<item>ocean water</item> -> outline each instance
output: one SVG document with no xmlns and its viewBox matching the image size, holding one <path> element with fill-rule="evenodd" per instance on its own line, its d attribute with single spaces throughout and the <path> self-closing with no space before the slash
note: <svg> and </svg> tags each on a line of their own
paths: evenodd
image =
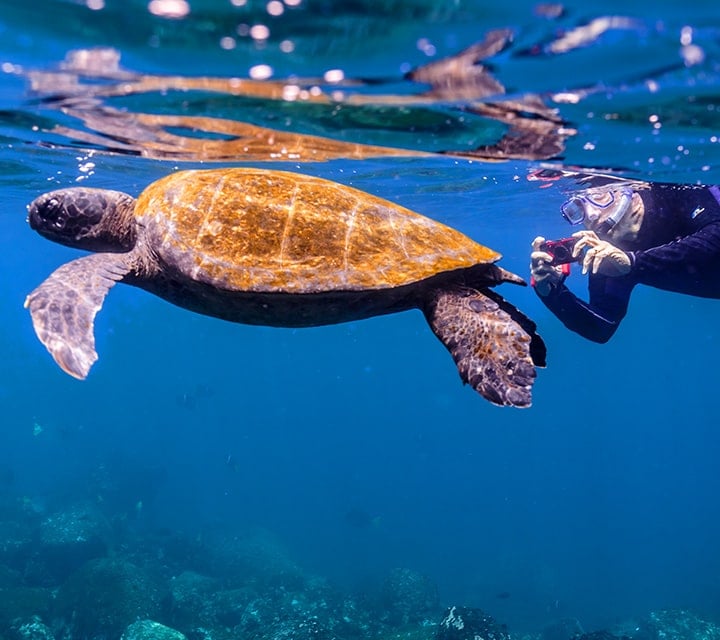
<svg viewBox="0 0 720 640">
<path fill-rule="evenodd" d="M 169 540 L 179 537 L 210 546 L 213 535 L 265 531 L 303 571 L 358 597 L 372 593 L 399 567 L 424 576 L 437 587 L 438 605 L 479 607 L 515 633 L 536 633 L 561 619 L 576 618 L 587 632 L 628 623 L 659 609 L 687 609 L 708 620 L 720 619 L 720 490 L 717 393 L 720 344 L 718 303 L 638 287 L 620 331 L 606 346 L 589 343 L 564 329 L 527 288 L 505 284 L 499 291 L 536 321 L 548 348 L 548 368 L 539 371 L 531 409 L 493 407 L 460 382 L 452 360 L 417 311 L 333 326 L 299 330 L 243 326 L 193 314 L 128 286 L 115 286 L 95 322 L 99 360 L 85 382 L 72 379 L 57 367 L 35 336 L 23 300 L 55 268 L 81 253 L 43 240 L 26 225 L 26 203 L 47 190 L 80 184 L 138 194 L 148 183 L 180 168 L 263 165 L 325 177 L 382 196 L 456 228 L 502 253 L 502 266 L 527 278 L 531 240 L 536 236 L 559 237 L 568 233 L 559 213 L 563 189 L 527 180 L 534 169 L 563 166 L 673 183 L 720 183 L 720 19 L 714 2 L 567 2 L 558 18 L 545 15 L 531 2 L 405 0 L 272 2 L 103 0 L 26 2 L 2 0 L 0 4 L 0 225 L 0 318 L 0 528 L 8 542 L 0 556 L 0 599 L 21 588 L 60 590 L 72 572 L 32 571 L 32 558 L 43 557 L 41 524 L 79 504 L 88 504 L 110 524 L 102 556 L 126 558 L 151 571 L 200 571 L 191 557 L 176 554 L 169 569 Z M 560 151 L 545 157 L 469 158 L 460 152 L 497 143 L 509 123 L 468 109 L 466 101 L 402 102 L 424 90 L 403 78 L 406 71 L 456 53 L 498 28 L 510 28 L 514 40 L 487 60 L 489 72 L 512 100 L 532 94 L 566 123 Z M 306 161 L 281 154 L 280 159 L 205 154 L 193 141 L 228 142 L 231 133 L 193 129 L 189 122 L 143 128 L 126 114 L 216 118 L 354 143 L 457 154 Z M 331 69 L 364 83 L 342 84 L 342 102 L 285 101 L 185 86 L 183 78 L 320 78 Z M 119 56 L 119 66 L 80 73 L 67 53 L 101 48 Z M 562 35 L 591 24 L 597 31 L 584 45 L 552 46 Z M 122 82 L 175 77 L 161 88 L 123 92 Z M 570 280 L 579 292 L 586 284 L 576 268 Z M 8 639 L 14 624 L 1 616 Z"/>
</svg>

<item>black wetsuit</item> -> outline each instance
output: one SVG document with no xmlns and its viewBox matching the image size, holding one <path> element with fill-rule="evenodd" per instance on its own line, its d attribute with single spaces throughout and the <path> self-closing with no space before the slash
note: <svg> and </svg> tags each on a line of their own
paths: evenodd
<svg viewBox="0 0 720 640">
<path fill-rule="evenodd" d="M 601 343 L 609 340 L 625 315 L 632 290 L 636 284 L 644 284 L 657 288 L 706 298 L 720 298 L 720 187 L 655 184 L 649 189 L 639 190 L 645 206 L 645 215 L 637 238 L 634 242 L 615 245 L 630 255 L 632 267 L 628 275 L 613 277 L 597 274 L 589 274 L 589 303 L 582 301 L 563 284 L 558 285 L 545 297 L 540 296 L 546 306 L 570 329 L 588 339 Z"/>
</svg>

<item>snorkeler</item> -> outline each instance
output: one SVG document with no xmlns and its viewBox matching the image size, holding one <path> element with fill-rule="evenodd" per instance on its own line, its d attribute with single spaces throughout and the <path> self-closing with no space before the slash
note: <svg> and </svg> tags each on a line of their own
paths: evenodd
<svg viewBox="0 0 720 640">
<path fill-rule="evenodd" d="M 642 284 L 670 291 L 708 298 L 720 298 L 720 187 L 643 183 L 622 187 L 611 185 L 583 190 L 561 206 L 563 217 L 572 225 L 584 224 L 586 229 L 572 234 L 572 239 L 547 242 L 540 236 L 532 242 L 531 264 L 532 286 L 547 308 L 571 330 L 592 341 L 603 343 L 610 339 L 626 314 L 631 293 L 635 285 Z M 584 302 L 571 292 L 565 284 L 571 261 L 581 262 L 583 275 L 588 273 L 589 302 Z"/>
</svg>

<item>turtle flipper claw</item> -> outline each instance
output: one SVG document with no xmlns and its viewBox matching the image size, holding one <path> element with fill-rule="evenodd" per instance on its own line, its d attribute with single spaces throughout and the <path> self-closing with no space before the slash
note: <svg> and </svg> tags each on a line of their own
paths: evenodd
<svg viewBox="0 0 720 640">
<path fill-rule="evenodd" d="M 67 263 L 59 268 L 26 298 L 25 307 L 29 309 L 37 336 L 46 347 L 60 367 L 68 374 L 79 379 L 85 379 L 91 367 L 97 359 L 93 330 L 95 315 L 100 308 L 109 289 L 127 273 L 121 255 L 101 253 L 92 255 Z"/>
</svg>

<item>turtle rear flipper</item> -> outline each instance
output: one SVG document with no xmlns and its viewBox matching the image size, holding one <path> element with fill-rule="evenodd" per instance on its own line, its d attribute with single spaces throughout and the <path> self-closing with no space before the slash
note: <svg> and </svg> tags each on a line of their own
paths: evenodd
<svg viewBox="0 0 720 640">
<path fill-rule="evenodd" d="M 545 346 L 534 330 L 534 324 L 498 295 L 485 293 L 472 289 L 459 289 L 435 290 L 431 292 L 425 305 L 424 313 L 433 331 L 448 349 L 455 361 L 462 380 L 491 402 L 503 406 L 530 407 L 532 398 L 532 388 L 536 375 L 535 366 L 544 366 Z"/>
<path fill-rule="evenodd" d="M 79 379 L 85 379 L 97 356 L 93 332 L 94 317 L 102 306 L 105 297 L 110 288 L 127 274 L 129 269 L 125 261 L 126 254 L 113 254 L 101 253 L 87 256 L 68 263 L 59 268 L 27 297 L 24 306 L 29 309 L 36 334 L 62 369 L 69 374 Z"/>
</svg>

